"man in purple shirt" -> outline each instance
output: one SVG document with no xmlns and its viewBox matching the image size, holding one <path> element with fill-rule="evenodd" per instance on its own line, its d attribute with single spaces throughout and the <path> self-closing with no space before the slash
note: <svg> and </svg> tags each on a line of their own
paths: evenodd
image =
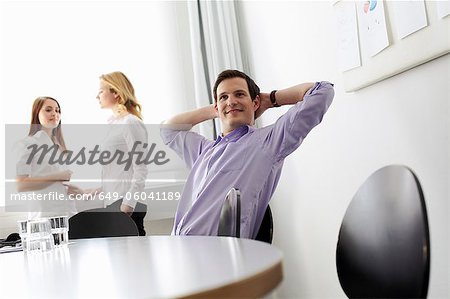
<svg viewBox="0 0 450 299">
<path fill-rule="evenodd" d="M 172 235 L 217 235 L 221 209 L 227 193 L 233 187 L 239 189 L 241 194 L 241 212 L 240 237 L 255 238 L 269 202 L 277 186 L 284 160 L 288 155 L 298 148 L 311 129 L 321 122 L 322 118 L 332 101 L 334 94 L 333 84 L 327 82 L 305 83 L 269 93 L 261 93 L 254 81 L 244 73 L 236 70 L 227 70 L 219 74 L 213 89 L 215 104 L 173 116 L 162 125 L 161 135 L 165 143 L 179 155 L 191 170 L 178 205 Z M 217 117 L 221 118 L 222 134 L 214 142 L 194 132 L 189 131 L 192 126 Z M 273 124 L 262 128 L 253 127 L 255 120 L 268 108 L 295 104 Z"/>
</svg>

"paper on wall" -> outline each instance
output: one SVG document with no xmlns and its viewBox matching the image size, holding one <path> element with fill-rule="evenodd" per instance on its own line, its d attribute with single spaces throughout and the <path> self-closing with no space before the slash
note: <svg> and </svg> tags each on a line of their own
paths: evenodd
<svg viewBox="0 0 450 299">
<path fill-rule="evenodd" d="M 411 34 L 427 26 L 428 25 L 424 1 L 410 0 L 405 1 L 395 1 L 393 8 L 394 8 L 393 12 L 396 24 L 398 34 L 400 39 L 402 39 Z"/>
<path fill-rule="evenodd" d="M 443 18 L 449 15 L 450 15 L 450 0 L 447 0 L 443 1 L 437 1 L 436 3 L 438 18 Z"/>
<path fill-rule="evenodd" d="M 336 27 L 337 53 L 340 72 L 352 69 L 361 65 L 357 23 L 355 3 L 353 2 L 346 2 L 342 1 L 334 4 Z"/>
<path fill-rule="evenodd" d="M 370 0 L 372 1 L 362 1 L 357 3 L 358 26 L 361 39 L 361 49 L 364 56 L 374 56 L 380 52 L 388 46 L 389 46 L 389 42 L 386 25 L 384 9 L 384 1 Z"/>
</svg>

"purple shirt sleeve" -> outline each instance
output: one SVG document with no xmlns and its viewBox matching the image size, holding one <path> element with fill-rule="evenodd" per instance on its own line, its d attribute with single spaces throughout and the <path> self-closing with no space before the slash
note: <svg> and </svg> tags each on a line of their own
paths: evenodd
<svg viewBox="0 0 450 299">
<path fill-rule="evenodd" d="M 162 125 L 161 128 L 160 133 L 164 143 L 166 145 L 176 152 L 185 163 L 188 168 L 192 168 L 192 167 L 205 148 L 212 145 L 214 143 L 199 134 L 194 132 L 183 130 L 179 130 L 179 128 L 170 128 L 173 126 L 167 125 Z"/>
<path fill-rule="evenodd" d="M 320 123 L 324 115 L 331 103 L 334 96 L 333 84 L 325 81 L 320 82 L 316 82 L 314 86 L 304 95 L 303 101 L 299 102 L 292 107 L 283 115 L 273 125 L 269 126 L 265 136 L 263 136 L 263 147 L 274 156 L 276 161 L 280 161 L 297 149 L 310 131 L 313 128 Z"/>
</svg>

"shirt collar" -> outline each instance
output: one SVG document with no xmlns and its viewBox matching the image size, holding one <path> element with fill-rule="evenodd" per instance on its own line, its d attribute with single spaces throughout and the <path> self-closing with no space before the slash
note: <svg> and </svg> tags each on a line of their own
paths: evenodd
<svg viewBox="0 0 450 299">
<path fill-rule="evenodd" d="M 113 115 L 112 115 L 107 119 L 107 123 L 110 124 L 115 122 L 116 120 L 117 122 L 117 117 L 116 117 Z"/>
<path fill-rule="evenodd" d="M 51 146 L 55 144 L 52 139 L 44 130 L 39 130 L 41 131 L 37 131 L 33 136 L 34 139 L 41 144 L 46 144 Z"/>
<path fill-rule="evenodd" d="M 124 119 L 128 117 L 131 113 L 128 114 L 120 116 L 112 115 L 107 119 L 107 123 L 110 124 L 111 124 L 123 121 Z"/>
<path fill-rule="evenodd" d="M 212 145 L 214 146 L 219 143 L 224 139 L 228 142 L 233 142 L 237 140 L 250 131 L 251 129 L 252 128 L 247 125 L 243 125 L 232 131 L 232 132 L 225 136 L 219 135 L 214 144 Z"/>
</svg>

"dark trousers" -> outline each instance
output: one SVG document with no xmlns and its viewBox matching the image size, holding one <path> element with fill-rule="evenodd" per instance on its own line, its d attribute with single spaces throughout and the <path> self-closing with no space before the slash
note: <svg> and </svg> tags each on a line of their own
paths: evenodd
<svg viewBox="0 0 450 299">
<path fill-rule="evenodd" d="M 147 205 L 138 202 L 131 216 L 130 216 L 135 223 L 137 227 L 139 232 L 139 236 L 145 236 L 146 234 L 144 227 L 144 218 L 147 212 Z M 107 206 L 106 209 L 112 210 L 115 211 L 120 212 L 120 207 L 122 203 L 123 199 L 119 199 L 112 204 Z"/>
</svg>

